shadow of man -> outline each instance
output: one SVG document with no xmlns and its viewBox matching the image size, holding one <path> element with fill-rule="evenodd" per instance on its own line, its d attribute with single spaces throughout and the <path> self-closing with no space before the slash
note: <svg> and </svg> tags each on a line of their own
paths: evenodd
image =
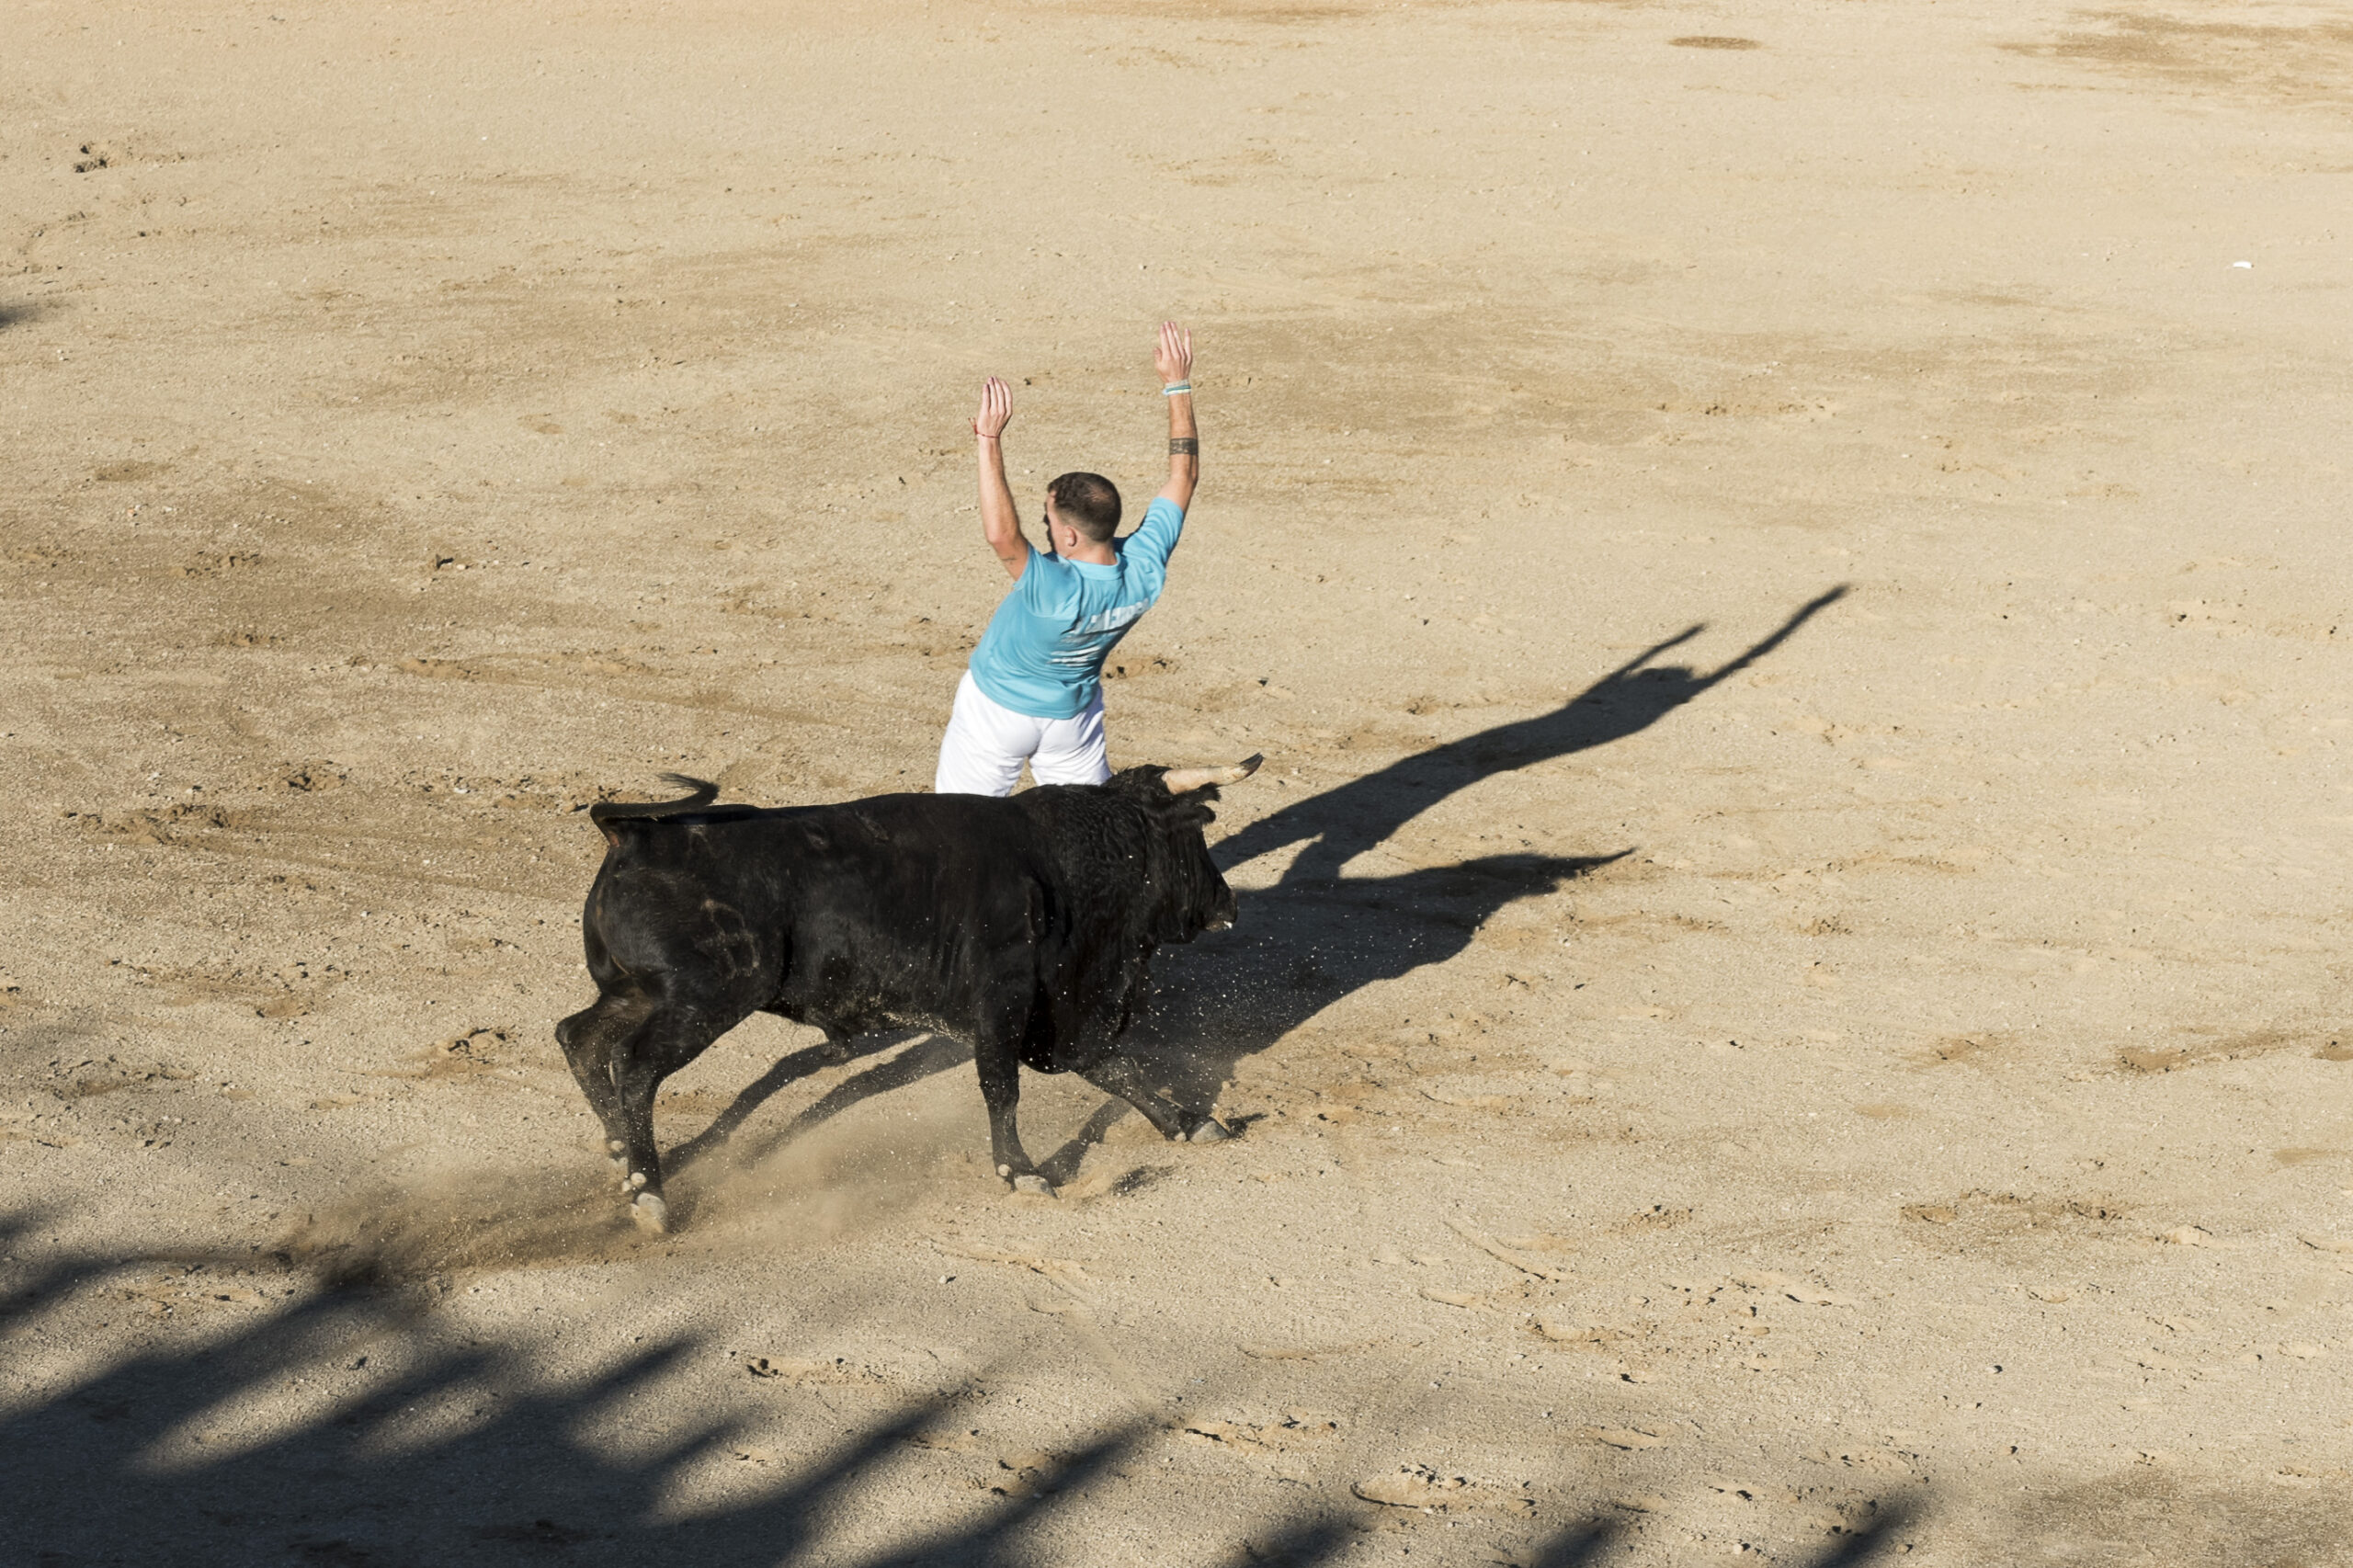
<svg viewBox="0 0 2353 1568">
<path fill-rule="evenodd" d="M 1246 918 L 1233 932 L 1165 954 L 1153 1006 L 1131 1034 L 1131 1050 L 1188 1103 L 1208 1104 L 1243 1058 L 1258 1053 L 1336 1003 L 1365 988 L 1458 957 L 1487 922 L 1513 903 L 1547 894 L 1631 852 L 1565 858 L 1536 854 L 1491 857 L 1385 877 L 1343 877 L 1342 869 L 1447 797 L 1495 776 L 1612 743 L 1640 732 L 1774 652 L 1811 619 L 1848 592 L 1838 584 L 1798 608 L 1772 632 L 1711 673 L 1653 662 L 1706 630 L 1700 622 L 1644 650 L 1550 712 L 1436 746 L 1277 811 L 1218 844 L 1213 854 L 1227 869 L 1303 840 L 1306 846 L 1273 887 L 1246 896 Z"/>
<path fill-rule="evenodd" d="M 1839 584 L 1804 604 L 1770 634 L 1717 670 L 1702 675 L 1686 665 L 1659 665 L 1651 661 L 1700 634 L 1707 625 L 1699 622 L 1648 648 L 1548 713 L 1495 727 L 1418 753 L 1278 811 L 1220 843 L 1216 858 L 1228 869 L 1303 840 L 1308 843 L 1274 889 L 1253 899 L 1255 903 L 1282 891 L 1333 882 L 1347 861 L 1391 838 L 1410 821 L 1452 794 L 1494 776 L 1613 743 L 1640 732 L 1774 652 L 1811 619 L 1849 591 Z"/>
<path fill-rule="evenodd" d="M 1644 650 L 1550 712 L 1441 744 L 1277 811 L 1212 846 L 1226 869 L 1304 840 L 1307 845 L 1273 888 L 1247 895 L 1248 919 L 1235 931 L 1160 953 L 1154 1001 L 1122 1042 L 1125 1051 L 1187 1105 L 1208 1107 L 1241 1059 L 1262 1051 L 1332 1005 L 1367 987 L 1459 956 L 1488 921 L 1514 902 L 1544 895 L 1631 852 L 1584 856 L 1503 855 L 1376 878 L 1342 878 L 1341 869 L 1442 800 L 1485 778 L 1631 736 L 1769 654 L 1848 589 L 1839 584 L 1800 607 L 1775 631 L 1711 673 L 1652 662 L 1705 631 L 1700 622 Z M 936 1038 L 853 1075 L 742 1157 L 758 1157 L 856 1103 L 969 1061 L 967 1048 Z M 674 1157 L 681 1166 L 719 1149 L 767 1099 L 832 1057 L 814 1048 L 782 1059 Z M 1046 1163 L 1054 1179 L 1063 1181 L 1121 1111 L 1116 1101 Z M 903 1033 L 859 1049 L 867 1056 L 909 1037 Z"/>
<path fill-rule="evenodd" d="M 1453 960 L 1468 949 L 1489 920 L 1514 903 L 1546 895 L 1631 852 L 1592 856 L 1505 855 L 1378 878 L 1348 878 L 1306 888 L 1279 887 L 1253 899 L 1250 925 L 1210 944 L 1166 953 L 1152 1006 L 1126 1036 L 1125 1050 L 1186 1104 L 1210 1105 L 1242 1059 L 1262 1052 L 1329 1007 L 1368 987 Z"/>
</svg>

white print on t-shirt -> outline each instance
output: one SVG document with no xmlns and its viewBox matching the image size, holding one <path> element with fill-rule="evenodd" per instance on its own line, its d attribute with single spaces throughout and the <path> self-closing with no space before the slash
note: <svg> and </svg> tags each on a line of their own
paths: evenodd
<svg viewBox="0 0 2353 1568">
<path fill-rule="evenodd" d="M 1147 601 L 1115 608 L 1087 619 L 1073 629 L 1075 635 L 1088 635 L 1122 628 L 1131 624 L 1151 608 Z"/>
<path fill-rule="evenodd" d="M 1123 630 L 1140 619 L 1151 607 L 1149 602 L 1118 607 L 1088 618 L 1072 629 L 1068 636 L 1089 637 Z M 1091 667 L 1097 657 L 1097 651 L 1089 645 L 1074 648 L 1060 648 L 1048 654 L 1050 662 L 1061 665 Z"/>
</svg>

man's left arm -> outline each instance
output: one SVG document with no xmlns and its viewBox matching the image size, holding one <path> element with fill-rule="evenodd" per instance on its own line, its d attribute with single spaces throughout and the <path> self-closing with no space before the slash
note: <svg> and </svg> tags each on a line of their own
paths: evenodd
<svg viewBox="0 0 2353 1568">
<path fill-rule="evenodd" d="M 1199 441 L 1189 380 L 1193 362 L 1189 332 L 1173 322 L 1163 322 L 1156 348 L 1155 364 L 1162 377 L 1169 421 L 1169 478 L 1158 494 L 1182 512 L 1188 509 L 1199 479 Z"/>
</svg>

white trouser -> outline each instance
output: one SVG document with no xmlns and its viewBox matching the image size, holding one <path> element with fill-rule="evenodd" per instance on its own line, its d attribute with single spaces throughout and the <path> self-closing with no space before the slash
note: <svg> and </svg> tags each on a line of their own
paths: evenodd
<svg viewBox="0 0 2353 1568">
<path fill-rule="evenodd" d="M 1099 784 L 1109 778 L 1100 690 L 1085 711 L 1069 719 L 1040 719 L 1011 711 L 983 694 L 968 669 L 960 682 L 951 717 L 942 743 L 935 780 L 936 792 L 1007 796 L 1013 791 L 1026 760 L 1037 784 Z"/>
</svg>

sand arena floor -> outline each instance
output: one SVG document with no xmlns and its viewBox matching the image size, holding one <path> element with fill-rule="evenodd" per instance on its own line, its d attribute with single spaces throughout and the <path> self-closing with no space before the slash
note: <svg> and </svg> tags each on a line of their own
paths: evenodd
<svg viewBox="0 0 2353 1568">
<path fill-rule="evenodd" d="M 16 806 L 0 978 L 0 1426 L 12 1561 L 54 1564 L 1621 1562 L 2318 1564 L 2353 1560 L 2353 1029 L 2345 1014 L 2353 615 L 2345 548 L 2353 331 L 2353 12 L 2304 5 L 1154 4 L 19 5 L 0 53 L 0 774 Z M 1206 476 L 1167 597 L 1120 650 L 1108 687 L 1115 761 L 1271 759 L 1222 809 L 1241 926 L 1165 959 L 1146 1059 L 1243 1126 L 1231 1145 L 1171 1148 L 1083 1084 L 1030 1078 L 1024 1131 L 1064 1185 L 1058 1202 L 1003 1194 L 962 1048 L 904 1032 L 825 1066 L 811 1032 L 756 1019 L 672 1083 L 661 1128 L 677 1144 L 739 1107 L 735 1138 L 673 1185 L 689 1224 L 655 1243 L 622 1224 L 550 1026 L 586 1001 L 577 911 L 602 845 L 576 808 L 683 768 L 767 803 L 833 800 L 924 784 L 961 661 L 1005 585 L 974 525 L 966 416 L 983 374 L 1015 381 L 1009 453 L 1026 511 L 1059 469 L 1099 467 L 1142 497 L 1162 462 L 1149 330 L 1165 314 L 1194 326 Z"/>
</svg>

